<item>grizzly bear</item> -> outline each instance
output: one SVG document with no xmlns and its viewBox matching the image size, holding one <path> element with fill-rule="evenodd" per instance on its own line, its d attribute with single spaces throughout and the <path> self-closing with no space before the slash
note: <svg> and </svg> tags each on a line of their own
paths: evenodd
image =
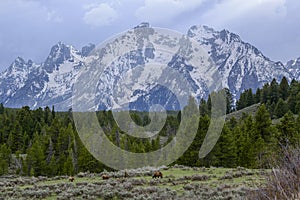
<svg viewBox="0 0 300 200">
<path fill-rule="evenodd" d="M 154 175 L 151 177 L 154 178 L 160 178 L 158 177 L 163 178 L 163 176 L 162 172 L 158 171 L 154 172 Z"/>
<path fill-rule="evenodd" d="M 70 176 L 69 179 L 70 182 L 72 182 L 76 179 L 72 176 Z"/>
<path fill-rule="evenodd" d="M 103 180 L 111 178 L 107 175 L 102 175 L 102 178 Z"/>
</svg>

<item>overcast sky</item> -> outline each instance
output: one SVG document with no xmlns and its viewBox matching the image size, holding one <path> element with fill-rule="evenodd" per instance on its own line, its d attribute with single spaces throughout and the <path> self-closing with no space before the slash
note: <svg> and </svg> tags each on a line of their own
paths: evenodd
<svg viewBox="0 0 300 200">
<path fill-rule="evenodd" d="M 243 40 L 252 44 L 273 60 L 283 62 L 300 57 L 300 0 L 294 0 L 112 0 L 108 1 L 102 0 L 0 0 L 0 72 L 7 68 L 18 55 L 26 60 L 30 59 L 38 63 L 43 62 L 48 55 L 52 46 L 60 41 L 74 46 L 79 49 L 89 43 L 97 44 L 113 35 L 129 29 L 144 21 L 149 22 L 152 26 L 173 29 L 185 33 L 193 25 L 208 25 L 217 30 L 226 29 L 239 35 Z"/>
</svg>

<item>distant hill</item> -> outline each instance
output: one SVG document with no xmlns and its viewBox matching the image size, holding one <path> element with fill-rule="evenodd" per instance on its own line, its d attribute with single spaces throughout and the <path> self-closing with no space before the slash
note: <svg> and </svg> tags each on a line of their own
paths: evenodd
<svg viewBox="0 0 300 200">
<path fill-rule="evenodd" d="M 260 103 L 258 103 L 242 109 L 228 114 L 226 116 L 226 120 L 229 120 L 234 117 L 235 119 L 240 120 L 243 116 L 243 114 L 251 115 L 254 116 L 256 112 L 260 105 Z"/>
</svg>

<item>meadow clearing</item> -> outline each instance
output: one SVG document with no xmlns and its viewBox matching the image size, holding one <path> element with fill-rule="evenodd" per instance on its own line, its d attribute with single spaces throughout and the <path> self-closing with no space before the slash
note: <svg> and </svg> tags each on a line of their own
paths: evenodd
<svg viewBox="0 0 300 200">
<path fill-rule="evenodd" d="M 152 199 L 212 199 L 245 199 L 248 193 L 257 189 L 265 183 L 265 177 L 271 171 L 260 169 L 248 169 L 240 167 L 234 168 L 192 168 L 179 165 L 171 167 L 162 167 L 158 169 L 163 173 L 163 178 L 152 179 L 153 173 L 159 168 L 147 167 L 136 169 L 126 170 L 128 177 L 124 177 L 125 171 L 103 172 L 99 174 L 89 173 L 79 173 L 75 176 L 75 180 L 71 183 L 68 176 L 58 176 L 50 178 L 44 177 L 32 177 L 4 176 L 0 177 L 0 199 L 137 199 Z M 107 180 L 103 180 L 101 176 L 105 174 L 111 177 Z"/>
</svg>

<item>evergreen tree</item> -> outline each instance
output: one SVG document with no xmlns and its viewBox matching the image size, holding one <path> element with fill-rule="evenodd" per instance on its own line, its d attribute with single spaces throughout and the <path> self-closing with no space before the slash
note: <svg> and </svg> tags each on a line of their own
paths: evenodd
<svg viewBox="0 0 300 200">
<path fill-rule="evenodd" d="M 205 100 L 203 99 L 200 100 L 199 111 L 201 116 L 204 116 L 209 114 L 208 107 L 208 106 Z"/>
<path fill-rule="evenodd" d="M 271 137 L 272 137 L 271 120 L 270 116 L 264 104 L 262 104 L 258 109 L 255 115 L 255 130 L 256 134 L 255 138 L 256 140 L 259 136 L 260 137 L 266 142 L 270 141 Z"/>
<path fill-rule="evenodd" d="M 209 95 L 208 98 L 207 102 L 207 106 L 209 114 L 208 113 L 209 117 L 211 114 L 212 104 L 211 95 Z"/>
<path fill-rule="evenodd" d="M 246 97 L 246 93 L 244 92 L 242 93 L 241 94 L 239 100 L 237 102 L 237 110 L 240 110 L 246 107 L 247 106 Z"/>
<path fill-rule="evenodd" d="M 241 125 L 236 127 L 234 131 L 236 136 L 237 151 L 237 155 L 238 159 L 237 161 L 239 166 L 248 167 L 255 167 L 256 165 L 256 154 L 254 145 L 253 145 L 256 139 L 255 137 L 255 133 L 254 122 L 251 115 L 250 115 L 246 117 L 245 118 Z"/>
<path fill-rule="evenodd" d="M 2 144 L 1 146 L 0 144 L 0 176 L 7 173 L 8 172 L 8 168 L 10 163 L 11 154 L 11 150 L 9 148 L 6 144 Z"/>
<path fill-rule="evenodd" d="M 199 151 L 207 132 L 209 126 L 210 120 L 210 119 L 207 114 L 199 118 L 199 124 L 197 132 L 195 137 L 193 141 L 187 150 L 176 162 L 177 164 L 184 165 L 199 166 L 203 166 L 206 164 L 204 160 L 199 160 Z"/>
<path fill-rule="evenodd" d="M 54 119 L 55 118 L 55 114 L 54 105 L 52 107 L 51 114 L 51 118 Z"/>
<path fill-rule="evenodd" d="M 292 145 L 294 147 L 297 145 L 295 144 L 299 144 L 299 133 L 297 132 L 295 119 L 293 113 L 291 112 L 289 112 L 284 115 L 284 116 L 280 121 L 280 122 L 277 126 L 277 127 L 279 131 L 278 138 L 279 143 L 280 141 L 280 145 L 285 146 L 285 147 L 288 146 Z"/>
<path fill-rule="evenodd" d="M 279 87 L 277 82 L 275 78 L 274 78 L 271 83 L 270 86 L 270 94 L 269 92 L 270 98 L 270 102 L 273 103 L 277 103 L 277 102 L 279 98 Z"/>
<path fill-rule="evenodd" d="M 261 103 L 266 103 L 269 99 L 270 101 L 270 87 L 269 83 L 266 83 L 263 87 L 261 91 Z"/>
<path fill-rule="evenodd" d="M 220 160 L 220 166 L 227 167 L 236 167 L 237 159 L 237 150 L 235 140 L 236 139 L 231 131 L 227 126 L 226 123 L 225 126 L 223 128 L 222 133 L 219 140 L 217 145 L 220 145 L 220 149 L 221 155 L 219 156 Z"/>
<path fill-rule="evenodd" d="M 28 106 L 24 106 L 19 110 L 17 111 L 16 120 L 19 124 L 21 128 L 19 128 L 21 132 L 22 131 L 25 132 L 30 135 L 34 133 L 35 132 L 34 127 L 35 129 L 35 121 L 33 120 L 31 112 L 29 107 Z"/>
<path fill-rule="evenodd" d="M 43 150 L 42 142 L 40 140 L 38 135 L 36 133 L 34 139 L 32 146 L 27 150 L 27 154 L 26 161 L 28 169 L 28 175 L 31 175 L 32 172 L 34 176 L 46 175 L 45 170 L 46 165 L 45 160 L 45 156 Z"/>
<path fill-rule="evenodd" d="M 284 99 L 282 100 L 287 100 L 287 99 L 289 95 L 289 90 L 290 90 L 288 82 L 286 78 L 287 77 L 283 77 L 279 85 L 279 92 L 280 98 Z"/>
<path fill-rule="evenodd" d="M 284 100 L 280 98 L 277 104 L 276 105 L 274 112 L 274 113 L 278 119 L 279 118 L 280 118 L 289 111 L 289 109 L 288 105 Z"/>
<path fill-rule="evenodd" d="M 225 88 L 226 100 L 226 114 L 230 113 L 234 110 L 234 106 L 233 103 L 234 105 L 233 97 L 229 89 L 227 88 Z"/>
<path fill-rule="evenodd" d="M 4 112 L 4 108 L 3 103 L 0 103 L 0 114 L 3 114 Z"/>
<path fill-rule="evenodd" d="M 74 175 L 74 171 L 73 158 L 73 153 L 71 148 L 69 151 L 69 152 L 68 156 L 65 163 L 64 162 L 63 170 L 63 174 L 68 175 Z"/>
<path fill-rule="evenodd" d="M 256 91 L 255 95 L 254 96 L 254 103 L 259 103 L 261 100 L 261 90 L 259 87 Z"/>
<path fill-rule="evenodd" d="M 290 88 L 290 94 L 288 98 L 288 102 L 289 108 L 294 114 L 298 114 L 298 111 L 296 110 L 297 106 L 296 108 L 297 102 L 297 96 L 300 91 L 300 84 L 297 82 L 293 80 L 291 83 Z"/>
<path fill-rule="evenodd" d="M 296 101 L 296 105 L 294 110 L 295 114 L 300 113 L 300 91 L 299 91 L 296 96 L 295 101 Z"/>
<path fill-rule="evenodd" d="M 240 98 L 237 102 L 237 110 L 240 110 L 246 107 L 253 105 L 255 102 L 255 97 L 253 93 L 251 87 L 250 89 L 246 89 L 242 94 L 241 92 Z"/>
<path fill-rule="evenodd" d="M 51 125 L 52 119 L 52 114 L 49 107 L 47 105 L 44 110 L 44 123 L 48 125 L 49 127 Z"/>
<path fill-rule="evenodd" d="M 50 161 L 51 162 L 47 163 L 46 170 L 47 168 L 46 172 L 47 176 L 53 177 L 54 176 L 58 174 L 57 171 L 58 173 L 58 168 L 56 160 L 53 154 L 51 158 L 50 157 Z"/>
</svg>

